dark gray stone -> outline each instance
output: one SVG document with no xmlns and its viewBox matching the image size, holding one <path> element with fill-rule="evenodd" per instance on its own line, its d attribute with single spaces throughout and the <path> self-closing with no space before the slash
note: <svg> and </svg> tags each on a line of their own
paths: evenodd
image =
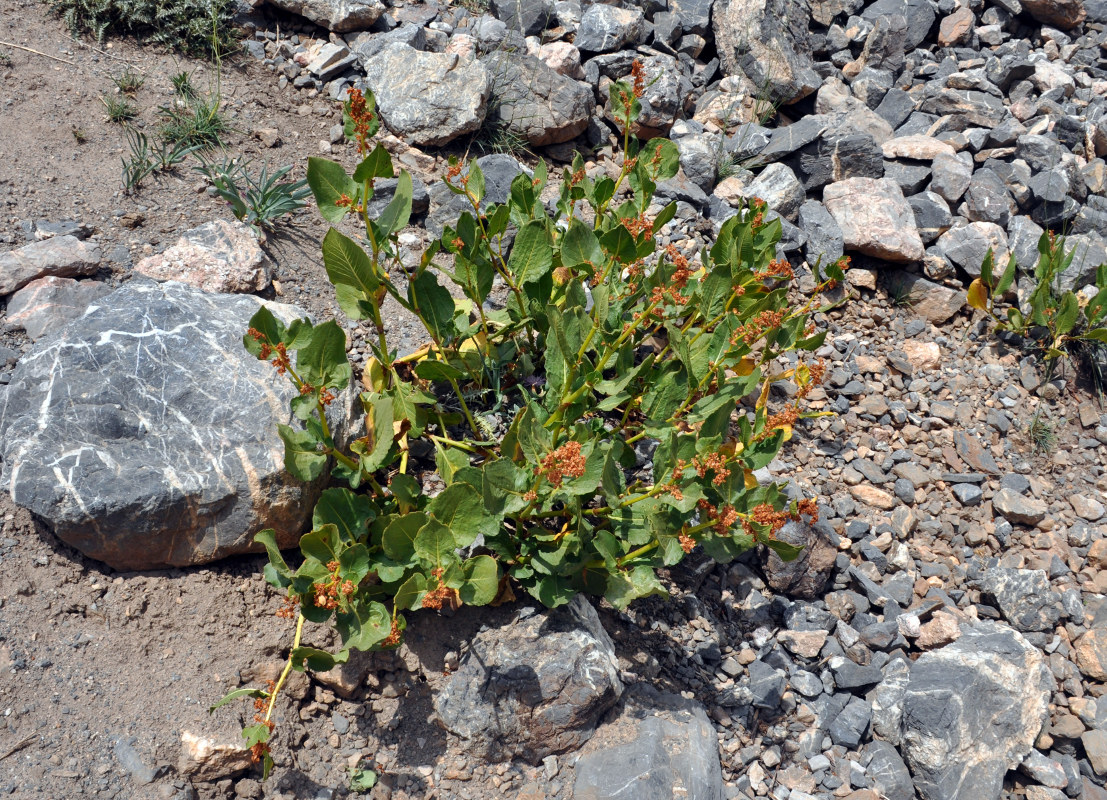
<svg viewBox="0 0 1107 800">
<path fill-rule="evenodd" d="M 1062 611 L 1060 596 L 1051 590 L 1048 576 L 1041 570 L 994 568 L 986 571 L 980 582 L 980 589 L 985 595 L 993 600 L 1005 619 L 1018 631 L 1052 631 L 1060 619 Z"/>
<path fill-rule="evenodd" d="M 908 197 L 908 202 L 914 212 L 915 220 L 921 238 L 925 244 L 930 244 L 951 227 L 953 218 L 948 205 L 942 197 L 934 192 L 928 191 Z"/>
<path fill-rule="evenodd" d="M 834 678 L 835 686 L 839 689 L 854 689 L 879 683 L 883 676 L 880 668 L 874 665 L 862 666 L 845 657 L 835 656 L 829 660 L 829 665 Z"/>
<path fill-rule="evenodd" d="M 934 192 L 950 203 L 955 203 L 963 196 L 969 185 L 973 172 L 973 167 L 971 159 L 963 159 L 957 155 L 945 154 L 939 154 L 931 163 L 931 177 L 930 190 Z"/>
<path fill-rule="evenodd" d="M 828 121 L 825 115 L 811 115 L 802 118 L 791 124 L 774 130 L 768 143 L 759 153 L 761 161 L 775 161 L 793 153 L 816 140 L 827 129 Z"/>
<path fill-rule="evenodd" d="M 930 179 L 931 171 L 929 167 L 923 164 L 917 164 L 894 161 L 883 162 L 885 177 L 894 181 L 900 188 L 904 195 L 912 195 L 920 192 Z"/>
<path fill-rule="evenodd" d="M 676 796 L 690 800 L 723 800 L 725 794 L 720 763 L 717 735 L 702 706 L 677 695 L 659 692 L 646 684 L 636 684 L 627 690 L 616 715 L 598 730 L 576 763 L 573 797 L 579 800 L 625 800 L 629 788 L 637 800 L 670 800 Z"/>
<path fill-rule="evenodd" d="M 102 299 L 58 333 L 40 339 L 18 364 L 0 409 L 5 488 L 17 504 L 33 510 L 65 543 L 117 569 L 150 569 L 197 564 L 256 549 L 251 536 L 260 529 L 273 527 L 283 547 L 296 544 L 321 485 L 305 486 L 287 476 L 275 427 L 293 422 L 288 404 L 295 391 L 266 364 L 249 355 L 241 344 L 244 331 L 262 301 L 252 296 L 207 294 L 180 284 L 135 280 Z M 287 322 L 303 313 L 289 306 L 269 306 Z"/>
<path fill-rule="evenodd" d="M 775 590 L 797 598 L 813 599 L 819 595 L 825 587 L 833 570 L 837 553 L 836 535 L 818 526 L 811 526 L 795 522 L 788 522 L 777 532 L 777 539 L 803 548 L 799 556 L 791 561 L 784 561 L 773 551 L 765 549 L 762 562 L 767 583 Z"/>
<path fill-rule="evenodd" d="M 910 116 L 915 110 L 915 99 L 902 89 L 893 87 L 885 95 L 875 110 L 893 129 L 899 128 Z"/>
<path fill-rule="evenodd" d="M 950 115 L 959 126 L 989 128 L 1000 125 L 1006 118 L 1009 113 L 1001 99 L 990 94 L 973 90 L 941 89 L 926 98 L 919 105 L 920 110 L 940 116 Z"/>
<path fill-rule="evenodd" d="M 367 60 L 378 53 L 388 44 L 392 42 L 399 42 L 407 45 L 416 50 L 426 50 L 426 40 L 425 29 L 421 26 L 408 22 L 404 22 L 392 30 L 379 33 L 363 33 L 358 35 L 350 45 L 350 49 L 358 58 L 363 67 Z"/>
<path fill-rule="evenodd" d="M 491 9 L 497 18 L 505 23 L 510 28 L 520 32 L 525 36 L 539 35 L 554 17 L 552 0 L 491 0 Z"/>
<path fill-rule="evenodd" d="M 710 32 L 711 16 L 714 0 L 668 0 L 668 10 L 679 20 L 682 30 L 687 34 L 696 34 L 702 36 L 708 36 Z"/>
<path fill-rule="evenodd" d="M 1017 139 L 1015 156 L 1025 161 L 1034 172 L 1049 171 L 1059 164 L 1064 151 L 1060 144 L 1051 136 L 1040 134 L 1024 134 Z"/>
<path fill-rule="evenodd" d="M 865 746 L 863 754 L 869 761 L 866 767 L 866 772 L 881 795 L 888 800 L 914 800 L 915 794 L 909 770 L 897 750 L 891 743 L 875 738 Z"/>
<path fill-rule="evenodd" d="M 1054 681 L 1042 655 L 1017 632 L 993 623 L 983 622 L 963 630 L 962 637 L 950 645 L 922 654 L 912 666 L 903 704 L 901 748 L 914 779 L 915 789 L 924 800 L 999 800 L 1005 773 L 1026 758 L 1048 718 L 1048 703 Z"/>
<path fill-rule="evenodd" d="M 967 216 L 971 221 L 990 222 L 1005 227 L 1014 211 L 1013 204 L 1004 182 L 996 173 L 989 169 L 979 169 L 973 175 L 964 196 L 964 200 Z"/>
<path fill-rule="evenodd" d="M 535 147 L 566 142 L 582 133 L 587 126 L 595 106 L 595 99 L 591 87 L 556 72 L 540 59 L 532 56 L 499 51 L 481 59 L 489 75 L 491 96 L 496 99 L 487 113 L 487 120 L 501 124 L 509 131 L 521 137 Z"/>
<path fill-rule="evenodd" d="M 759 659 L 750 663 L 747 668 L 750 680 L 749 687 L 752 694 L 752 702 L 755 707 L 767 709 L 774 709 L 778 707 L 786 685 L 786 677 L 783 672 Z"/>
<path fill-rule="evenodd" d="M 885 170 L 882 151 L 869 134 L 855 133 L 831 137 L 823 137 L 801 149 L 797 159 L 798 173 L 802 178 L 805 189 L 809 192 L 831 183 L 853 177 L 881 178 Z"/>
<path fill-rule="evenodd" d="M 475 635 L 460 663 L 433 702 L 440 722 L 450 733 L 466 741 L 465 748 L 472 756 L 500 760 L 519 757 L 535 765 L 549 755 L 579 749 L 592 735 L 602 716 L 616 703 L 623 691 L 613 646 L 593 607 L 579 594 L 566 607 L 540 612 L 526 607 L 505 628 L 483 630 Z"/>
<path fill-rule="evenodd" d="M 824 266 L 838 260 L 843 254 L 843 243 L 841 231 L 834 219 L 820 202 L 808 199 L 800 208 L 796 222 L 806 237 L 806 253 L 809 264 L 819 263 Z"/>
<path fill-rule="evenodd" d="M 1009 250 L 1015 256 L 1019 269 L 1029 272 L 1035 268 L 1039 259 L 1038 243 L 1045 230 L 1028 217 L 1023 215 L 1014 215 L 1009 221 L 1007 229 Z"/>
<path fill-rule="evenodd" d="M 746 123 L 739 126 L 732 135 L 727 138 L 724 143 L 724 149 L 738 161 L 752 158 L 759 155 L 767 145 L 775 132 L 756 123 Z"/>
<path fill-rule="evenodd" d="M 828 733 L 834 744 L 842 746 L 849 750 L 857 748 L 867 732 L 871 719 L 872 710 L 869 702 L 859 697 L 855 697 L 850 699 L 843 711 L 831 722 L 828 728 Z"/>
<path fill-rule="evenodd" d="M 866 7 L 861 15 L 863 19 L 875 22 L 896 15 L 900 15 L 907 21 L 903 39 L 904 50 L 912 50 L 922 44 L 936 20 L 937 15 L 933 6 L 925 0 L 876 0 L 878 1 Z"/>
<path fill-rule="evenodd" d="M 642 12 L 635 8 L 622 8 L 600 3 L 595 3 L 587 7 L 582 14 L 574 41 L 575 47 L 584 52 L 611 52 L 635 45 L 643 34 L 645 21 Z"/>
<path fill-rule="evenodd" d="M 375 180 L 373 190 L 373 197 L 369 204 L 368 213 L 371 218 L 376 219 L 382 213 L 394 196 L 398 179 L 382 179 Z M 413 195 L 412 200 L 412 214 L 423 214 L 427 212 L 430 202 L 430 195 L 426 186 L 418 177 L 412 176 Z"/>
</svg>

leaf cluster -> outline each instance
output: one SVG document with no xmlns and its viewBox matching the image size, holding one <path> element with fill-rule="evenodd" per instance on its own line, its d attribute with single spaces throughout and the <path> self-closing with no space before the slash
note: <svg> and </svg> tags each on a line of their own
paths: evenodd
<svg viewBox="0 0 1107 800">
<path fill-rule="evenodd" d="M 108 35 L 119 36 L 134 35 L 146 41 L 163 45 L 193 55 L 211 56 L 226 50 L 235 43 L 235 29 L 233 23 L 235 5 L 225 0 L 53 0 L 52 9 L 61 16 L 73 34 L 90 33 L 101 43 Z"/>
<path fill-rule="evenodd" d="M 310 195 L 306 180 L 292 181 L 283 180 L 292 170 L 291 164 L 269 173 L 268 165 L 263 165 L 258 173 L 251 172 L 249 164 L 231 159 L 219 163 L 202 160 L 195 169 L 206 176 L 219 196 L 228 203 L 236 218 L 257 230 L 272 231 L 283 217 L 305 206 L 304 200 Z"/>
<path fill-rule="evenodd" d="M 983 262 L 980 276 L 971 283 L 968 292 L 968 302 L 971 307 L 983 311 L 993 320 L 996 330 L 1011 332 L 1034 344 L 1035 348 L 1042 351 L 1050 373 L 1058 359 L 1066 358 L 1086 347 L 1101 348 L 1107 344 L 1107 263 L 1098 267 L 1093 290 L 1081 296 L 1071 290 L 1059 291 L 1058 283 L 1059 276 L 1072 266 L 1075 249 L 1066 250 L 1064 238 L 1047 231 L 1040 237 L 1038 245 L 1039 259 L 1034 272 L 1034 286 L 1025 302 L 1008 307 L 1003 318 L 997 313 L 996 305 L 1012 288 L 1016 275 L 1016 262 L 1013 254 L 1002 273 L 997 273 L 994 266 L 994 254 L 990 249 Z"/>
</svg>

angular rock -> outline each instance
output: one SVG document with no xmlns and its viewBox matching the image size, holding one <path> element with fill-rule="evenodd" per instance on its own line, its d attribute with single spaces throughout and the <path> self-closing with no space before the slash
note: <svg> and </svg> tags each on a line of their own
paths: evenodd
<svg viewBox="0 0 1107 800">
<path fill-rule="evenodd" d="M 635 800 L 670 800 L 675 797 L 699 800 L 721 800 L 725 797 L 719 755 L 717 734 L 701 705 L 676 695 L 659 692 L 646 684 L 639 683 L 628 689 L 616 715 L 602 726 L 584 749 L 576 764 L 573 797 L 579 800 L 622 800 L 631 786 Z"/>
<path fill-rule="evenodd" d="M 490 77 L 492 95 L 497 100 L 486 116 L 488 120 L 501 122 L 508 130 L 520 136 L 532 145 L 539 146 L 562 143 L 574 138 L 586 129 L 596 102 L 589 86 L 557 73 L 539 58 L 500 51 L 482 59 Z"/>
<path fill-rule="evenodd" d="M 882 147 L 883 156 L 890 159 L 905 158 L 914 160 L 931 161 L 941 155 L 953 156 L 956 152 L 953 147 L 946 142 L 933 137 L 921 135 L 909 135 L 895 138 L 885 142 Z"/>
<path fill-rule="evenodd" d="M 1094 627 L 1074 642 L 1076 662 L 1082 674 L 1096 681 L 1107 681 L 1107 629 L 1100 627 Z"/>
<path fill-rule="evenodd" d="M 966 292 L 941 285 L 928 280 L 921 276 L 900 270 L 887 270 L 886 275 L 891 291 L 909 303 L 913 312 L 935 325 L 942 324 L 965 307 L 967 300 Z"/>
<path fill-rule="evenodd" d="M 509 625 L 497 630 L 486 630 L 476 634 L 460 664 L 434 702 L 439 721 L 450 733 L 466 741 L 465 749 L 475 757 L 498 759 L 517 757 L 535 764 L 550 755 L 579 749 L 592 735 L 601 718 L 623 693 L 613 646 L 596 613 L 582 595 L 577 595 L 567 606 L 543 612 L 524 608 Z"/>
<path fill-rule="evenodd" d="M 65 323 L 82 315 L 90 303 L 110 292 L 111 288 L 106 283 L 95 281 L 78 281 L 68 278 L 45 277 L 31 282 L 14 294 L 8 302 L 4 323 L 4 330 L 23 329 L 33 341 L 48 333 L 59 330 Z"/>
<path fill-rule="evenodd" d="M 717 0 L 711 19 L 719 55 L 724 71 L 729 75 L 745 74 L 756 86 L 768 86 L 770 101 L 788 104 L 795 102 L 814 92 L 821 82 L 809 53 L 806 4 L 797 0 Z"/>
<path fill-rule="evenodd" d="M 884 164 L 880 148 L 868 133 L 850 133 L 844 135 L 826 136 L 802 149 L 797 159 L 799 170 L 803 177 L 805 189 L 810 191 L 834 182 L 854 177 L 879 178 L 884 176 Z"/>
<path fill-rule="evenodd" d="M 634 8 L 622 8 L 601 3 L 595 3 L 587 7 L 582 14 L 577 32 L 573 43 L 579 50 L 587 52 L 609 52 L 635 46 L 642 34 L 644 23 L 644 17 L 640 9 Z"/>
<path fill-rule="evenodd" d="M 790 168 L 778 162 L 769 165 L 743 190 L 747 197 L 756 197 L 761 199 L 773 210 L 789 221 L 794 221 L 800 207 L 804 202 L 806 197 L 803 186 Z"/>
<path fill-rule="evenodd" d="M 817 526 L 811 526 L 789 521 L 777 532 L 777 538 L 790 544 L 803 547 L 799 556 L 791 561 L 784 561 L 774 552 L 766 549 L 763 565 L 767 583 L 775 590 L 800 599 L 814 599 L 823 591 L 833 569 L 837 553 L 836 535 Z"/>
<path fill-rule="evenodd" d="M 1046 722 L 1053 679 L 1042 654 L 1015 631 L 992 623 L 980 622 L 949 646 L 922 654 L 912 666 L 904 701 L 902 750 L 913 775 L 915 787 L 923 800 L 999 800 L 1005 773 L 1025 759 Z"/>
<path fill-rule="evenodd" d="M 979 91 L 955 89 L 941 89 L 921 102 L 918 109 L 940 116 L 949 115 L 955 119 L 959 125 L 992 128 L 999 126 L 1006 118 L 1009 112 L 998 97 Z"/>
<path fill-rule="evenodd" d="M 392 42 L 364 62 L 368 86 L 374 91 L 382 120 L 393 133 L 409 142 L 422 146 L 440 146 L 462 135 L 476 131 L 484 121 L 490 88 L 489 75 L 480 62 L 462 63 L 457 54 L 423 53 L 401 42 Z"/>
<path fill-rule="evenodd" d="M 994 262 L 1000 274 L 1006 266 L 1009 256 L 1007 236 L 1003 228 L 991 222 L 973 222 L 963 227 L 950 229 L 938 238 L 936 246 L 941 253 L 953 263 L 960 267 L 973 278 L 980 276 L 982 263 L 990 249 L 994 255 Z"/>
<path fill-rule="evenodd" d="M 328 42 L 322 45 L 317 55 L 308 63 L 307 68 L 310 73 L 322 81 L 328 81 L 357 64 L 359 60 L 357 54 L 352 54 L 348 48 Z"/>
<path fill-rule="evenodd" d="M 797 224 L 803 231 L 806 237 L 806 253 L 809 264 L 819 263 L 825 266 L 838 260 L 843 254 L 843 241 L 841 231 L 834 219 L 820 202 L 808 200 L 800 208 L 797 219 Z"/>
<path fill-rule="evenodd" d="M 385 10 L 384 4 L 378 0 L 270 0 L 274 5 L 285 11 L 302 16 L 326 29 L 339 33 L 367 29 L 375 23 Z"/>
<path fill-rule="evenodd" d="M 36 279 L 49 276 L 70 278 L 94 274 L 99 267 L 100 255 L 98 244 L 81 241 L 70 234 L 32 243 L 0 254 L 0 296 L 11 294 Z"/>
<path fill-rule="evenodd" d="M 1044 570 L 1031 570 L 994 568 L 986 571 L 980 582 L 981 591 L 995 602 L 1004 618 L 1018 631 L 1051 631 L 1061 617 L 1061 603 L 1058 594 L 1050 590 L 1049 580 Z"/>
<path fill-rule="evenodd" d="M 1079 26 L 1086 20 L 1087 15 L 1082 0 L 1021 0 L 1023 10 L 1039 22 L 1065 30 L 1070 30 Z"/>
<path fill-rule="evenodd" d="M 964 194 L 968 187 L 972 177 L 973 171 L 971 160 L 964 160 L 956 155 L 944 154 L 937 154 L 931 164 L 931 177 L 930 190 L 944 198 L 947 202 L 956 203 Z"/>
<path fill-rule="evenodd" d="M 970 8 L 966 6 L 959 8 L 953 13 L 943 19 L 940 25 L 938 43 L 944 47 L 959 45 L 971 38 L 975 24 L 975 16 Z"/>
<path fill-rule="evenodd" d="M 491 8 L 497 19 L 503 21 L 510 28 L 521 33 L 525 36 L 532 36 L 540 34 L 549 24 L 551 20 L 556 21 L 553 9 L 554 3 L 550 0 L 492 0 Z"/>
<path fill-rule="evenodd" d="M 952 224 L 953 218 L 948 205 L 941 196 L 931 191 L 927 191 L 908 198 L 908 202 L 912 209 L 920 237 L 925 244 L 932 242 L 948 230 Z"/>
<path fill-rule="evenodd" d="M 906 20 L 906 30 L 903 39 L 905 50 L 910 50 L 919 46 L 927 37 L 936 19 L 935 8 L 925 0 L 879 0 L 867 6 L 861 15 L 863 19 L 876 23 L 882 18 L 901 16 Z"/>
<path fill-rule="evenodd" d="M 852 178 L 826 186 L 824 190 L 823 202 L 842 230 L 845 250 L 852 250 L 889 261 L 918 261 L 924 256 L 924 248 L 915 225 L 913 213 L 898 186 L 889 179 Z"/>
<path fill-rule="evenodd" d="M 215 781 L 248 769 L 253 763 L 252 755 L 249 749 L 233 743 L 222 743 L 183 730 L 181 734 L 182 749 L 176 770 L 182 775 L 200 781 Z"/>
<path fill-rule="evenodd" d="M 1006 226 L 1012 214 L 1017 210 L 1002 179 L 992 169 L 979 169 L 973 175 L 964 196 L 966 215 L 970 220 L 995 223 L 1000 226 Z"/>
<path fill-rule="evenodd" d="M 865 746 L 864 751 L 869 760 L 866 772 L 882 796 L 888 800 L 914 800 L 915 795 L 910 773 L 902 758 L 893 745 L 886 741 L 875 739 Z"/>
<path fill-rule="evenodd" d="M 260 292 L 269 286 L 272 274 L 272 265 L 250 228 L 239 221 L 215 220 L 188 231 L 173 245 L 160 254 L 144 258 L 135 265 L 135 272 L 160 281 L 178 281 L 207 292 Z"/>
<path fill-rule="evenodd" d="M 210 295 L 178 283 L 159 284 L 137 280 L 104 297 L 56 335 L 41 339 L 18 364 L 0 410 L 0 431 L 3 441 L 3 486 L 15 503 L 30 509 L 72 547 L 117 569 L 151 569 L 204 563 L 238 553 L 258 550 L 251 537 L 260 529 L 273 527 L 282 546 L 296 544 L 321 485 L 303 485 L 286 474 L 276 424 L 293 422 L 288 404 L 295 390 L 242 348 L 243 331 L 262 302 L 253 296 Z M 303 313 L 291 307 L 273 304 L 268 307 L 287 322 Z"/>
<path fill-rule="evenodd" d="M 1009 488 L 1003 488 L 994 495 L 992 502 L 996 511 L 1004 516 L 1007 520 L 1032 526 L 1036 525 L 1044 519 L 1048 511 L 1045 503 L 1032 497 L 1027 497 Z"/>
</svg>

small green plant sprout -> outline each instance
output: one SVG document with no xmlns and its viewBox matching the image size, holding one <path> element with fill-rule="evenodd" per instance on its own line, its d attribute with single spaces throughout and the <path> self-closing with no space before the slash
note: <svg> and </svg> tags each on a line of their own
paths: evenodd
<svg viewBox="0 0 1107 800">
<path fill-rule="evenodd" d="M 1057 442 L 1057 436 L 1054 423 L 1046 417 L 1042 417 L 1042 409 L 1038 408 L 1027 425 L 1027 432 L 1034 450 L 1048 455 L 1055 450 Z"/>
<path fill-rule="evenodd" d="M 811 322 L 825 291 L 843 278 L 839 263 L 832 264 L 811 297 L 790 296 L 791 266 L 774 256 L 782 225 L 756 200 L 723 224 L 714 242 L 694 254 L 658 244 L 659 232 L 676 214 L 676 202 L 655 210 L 654 189 L 679 170 L 678 148 L 665 138 L 642 143 L 632 136 L 642 88 L 640 63 L 633 82 L 616 82 L 610 94 L 624 134 L 617 177 L 589 178 L 580 155 L 564 171 L 552 210 L 540 200 L 549 178 L 544 162 L 513 180 L 506 203 L 489 205 L 480 164 L 452 160 L 443 181 L 468 206 L 414 266 L 402 261 L 398 237 L 411 214 L 412 178 L 401 170 L 390 202 L 375 220 L 368 212 L 376 181 L 396 177 L 389 151 L 371 141 L 380 126 L 373 97 L 352 90 L 344 106 L 344 128 L 362 158 L 351 175 L 336 162 L 311 157 L 306 175 L 321 216 L 335 227 L 350 214 L 364 227 L 365 247 L 332 226 L 322 241 L 323 262 L 345 317 L 374 324 L 354 429 L 365 434 L 347 444 L 331 427 L 326 411 L 353 383 L 344 330 L 335 321 L 281 323 L 264 307 L 252 318 L 243 345 L 296 387 L 291 409 L 301 424 L 278 426 L 290 474 L 311 481 L 328 472 L 340 483 L 323 491 L 313 510 L 313 528 L 300 539 L 301 562 L 294 570 L 283 558 L 271 529 L 254 537 L 268 552 L 265 579 L 286 596 L 279 615 L 295 621 L 288 663 L 273 687 L 237 690 L 226 698 L 252 696 L 266 713 L 243 733 L 268 774 L 272 706 L 291 670 L 327 670 L 356 650 L 392 649 L 403 643 L 408 614 L 509 601 L 522 592 L 553 608 L 584 592 L 623 608 L 640 597 L 667 594 L 657 570 L 673 566 L 697 548 L 723 564 L 754 547 L 765 546 L 788 560 L 800 551 L 775 536 L 786 521 L 817 518 L 815 499 L 788 500 L 777 485 L 760 485 L 753 472 L 769 464 L 808 412 L 805 397 L 821 380 L 825 366 L 812 356 L 826 338 Z M 386 297 L 420 319 L 428 344 L 402 356 L 389 340 L 381 311 Z M 302 646 L 304 623 L 334 625 L 341 643 L 335 653 Z M 504 429 L 492 429 L 477 403 L 492 396 L 509 421 Z M 770 400 L 770 383 L 779 379 L 793 380 L 797 394 L 779 406 Z M 486 303 L 496 279 L 509 291 L 506 306 L 495 310 Z M 421 476 L 434 472 L 446 488 L 433 498 L 424 492 Z"/>
<path fill-rule="evenodd" d="M 372 790 L 378 780 L 378 775 L 373 769 L 362 768 L 359 764 L 350 768 L 349 779 L 349 788 L 351 792 L 360 793 L 367 793 Z"/>
<path fill-rule="evenodd" d="M 123 185 L 125 194 L 130 194 L 137 190 L 146 177 L 159 172 L 170 171 L 185 160 L 197 148 L 155 139 L 153 145 L 145 134 L 128 126 L 126 132 L 131 157 L 123 157 Z"/>
<path fill-rule="evenodd" d="M 12 63 L 10 55 L 7 51 L 0 50 L 0 66 L 7 67 L 11 66 Z"/>
<path fill-rule="evenodd" d="M 191 100 L 197 97 L 197 92 L 192 82 L 192 74 L 187 71 L 182 71 L 175 74 L 171 77 L 171 83 L 175 94 L 179 97 L 186 100 Z"/>
<path fill-rule="evenodd" d="M 206 176 L 219 196 L 227 202 L 236 218 L 246 223 L 258 231 L 272 231 L 285 216 L 305 206 L 305 200 L 311 193 L 306 179 L 297 181 L 282 180 L 293 170 L 289 165 L 270 173 L 264 164 L 256 176 L 249 171 L 249 165 L 231 160 L 225 160 L 220 164 L 210 163 L 201 159 L 201 164 L 195 169 Z"/>
<path fill-rule="evenodd" d="M 1005 318 L 1000 317 L 996 310 L 996 302 L 1006 294 L 1013 284 L 1016 272 L 1015 258 L 1013 254 L 1002 274 L 997 276 L 993 266 L 994 256 L 990 249 L 984 260 L 980 276 L 971 283 L 968 292 L 968 303 L 973 308 L 985 312 L 993 322 L 996 330 L 1015 333 L 1041 351 L 1045 361 L 1047 378 L 1052 375 L 1059 358 L 1071 359 L 1090 353 L 1094 374 L 1098 375 L 1098 369 L 1107 341 L 1107 263 L 1097 268 L 1095 286 L 1081 296 L 1072 291 L 1060 291 L 1057 285 L 1059 276 L 1071 266 L 1075 250 L 1065 251 L 1064 239 L 1047 230 L 1040 238 L 1038 248 L 1039 258 L 1034 275 L 1035 285 L 1025 304 L 1007 308 Z"/>
<path fill-rule="evenodd" d="M 131 120 L 137 116 L 137 109 L 126 98 L 114 95 L 104 95 L 100 99 L 106 110 L 107 121 L 114 123 L 122 124 Z"/>
<path fill-rule="evenodd" d="M 74 125 L 71 129 L 72 136 L 77 144 L 83 144 L 88 140 L 87 133 L 81 128 Z"/>
<path fill-rule="evenodd" d="M 196 96 L 186 99 L 182 96 L 175 102 L 161 108 L 162 123 L 159 129 L 159 136 L 169 142 L 202 150 L 223 146 L 223 136 L 231 131 L 230 124 L 220 110 L 221 100 L 218 90 L 203 97 Z"/>
<path fill-rule="evenodd" d="M 132 69 L 128 69 L 119 75 L 112 78 L 112 80 L 121 94 L 132 96 L 145 84 L 145 78 Z"/>
</svg>

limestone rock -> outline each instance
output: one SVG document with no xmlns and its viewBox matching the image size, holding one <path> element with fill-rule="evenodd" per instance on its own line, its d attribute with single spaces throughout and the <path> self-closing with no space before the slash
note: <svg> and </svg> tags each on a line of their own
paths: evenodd
<svg viewBox="0 0 1107 800">
<path fill-rule="evenodd" d="M 745 74 L 758 86 L 768 85 L 771 99 L 776 102 L 793 103 L 814 92 L 821 82 L 811 59 L 807 28 L 808 9 L 806 4 L 797 0 L 717 0 L 712 17 L 717 49 L 724 69 L 729 75 Z"/>
<path fill-rule="evenodd" d="M 300 15 L 321 26 L 337 33 L 367 29 L 376 22 L 386 8 L 380 0 L 270 0 L 275 6 L 291 13 Z"/>
<path fill-rule="evenodd" d="M 669 800 L 678 796 L 690 800 L 723 800 L 725 795 L 719 758 L 717 734 L 701 705 L 677 695 L 659 692 L 646 684 L 636 684 L 626 693 L 615 717 L 601 727 L 585 748 L 575 768 L 576 778 L 573 795 L 576 800 L 615 800 L 626 797 L 626 787 L 632 787 L 635 800 Z"/>
<path fill-rule="evenodd" d="M 1059 596 L 1050 589 L 1049 579 L 1043 570 L 995 568 L 986 571 L 980 583 L 981 592 L 994 600 L 1004 618 L 1016 629 L 1022 631 L 1051 631 L 1060 618 L 1062 608 Z"/>
<path fill-rule="evenodd" d="M 66 323 L 82 315 L 89 304 L 111 291 L 110 286 L 98 281 L 78 281 L 68 278 L 46 277 L 32 281 L 13 295 L 8 303 L 4 324 L 4 330 L 23 329 L 32 340 L 36 340 L 46 334 L 59 329 Z"/>
<path fill-rule="evenodd" d="M 591 737 L 600 719 L 623 693 L 613 646 L 596 613 L 582 595 L 577 595 L 568 606 L 540 613 L 524 608 L 507 627 L 477 633 L 458 667 L 434 702 L 439 720 L 449 733 L 466 740 L 465 748 L 475 756 L 498 759 L 518 757 L 535 764 L 550 755 L 577 749 Z"/>
<path fill-rule="evenodd" d="M 0 296 L 11 294 L 36 279 L 49 276 L 58 277 L 74 277 L 90 275 L 96 272 L 101 259 L 98 244 L 81 241 L 70 234 L 39 241 L 0 254 Z"/>
<path fill-rule="evenodd" d="M 183 730 L 181 734 L 182 747 L 177 769 L 180 774 L 198 781 L 215 781 L 248 769 L 253 763 L 250 750 L 235 744 L 218 742 Z"/>
<path fill-rule="evenodd" d="M 623 8 L 601 3 L 596 3 L 588 6 L 582 13 L 574 44 L 580 51 L 595 52 L 609 52 L 635 45 L 643 33 L 644 17 L 642 11 L 636 8 Z"/>
<path fill-rule="evenodd" d="M 823 202 L 841 229 L 846 251 L 853 250 L 881 259 L 900 262 L 920 260 L 924 254 L 924 248 L 914 221 L 914 214 L 898 185 L 890 179 L 850 178 L 830 185 L 824 189 Z"/>
<path fill-rule="evenodd" d="M 1001 514 L 1010 521 L 1021 523 L 1032 526 L 1036 525 L 1044 519 L 1048 510 L 1046 504 L 1036 498 L 1024 496 L 1010 488 L 1001 488 L 993 498 L 993 505 L 996 511 Z"/>
<path fill-rule="evenodd" d="M 924 800 L 999 800 L 1004 774 L 1026 758 L 1048 718 L 1048 704 L 1054 681 L 1041 653 L 1016 632 L 996 624 L 983 622 L 965 631 L 960 639 L 948 646 L 922 654 L 912 666 L 903 704 L 903 753 L 914 777 L 915 789 Z"/>
<path fill-rule="evenodd" d="M 364 62 L 368 85 L 375 93 L 382 120 L 392 132 L 405 140 L 420 146 L 440 146 L 462 135 L 476 131 L 484 121 L 490 86 L 487 70 L 480 62 L 462 63 L 457 54 L 425 53 L 399 42 L 392 42 Z"/>
<path fill-rule="evenodd" d="M 1074 643 L 1077 664 L 1082 674 L 1097 681 L 1107 681 L 1107 628 L 1092 628 Z"/>
<path fill-rule="evenodd" d="M 173 245 L 160 254 L 144 258 L 135 265 L 135 272 L 160 281 L 178 281 L 207 292 L 250 292 L 261 291 L 269 286 L 273 267 L 249 227 L 238 221 L 215 220 L 188 231 Z"/>
<path fill-rule="evenodd" d="M 580 134 L 587 127 L 595 102 L 591 87 L 556 72 L 544 62 L 534 56 L 518 55 L 500 51 L 482 60 L 490 76 L 492 93 L 499 101 L 488 113 L 489 120 L 499 120 L 512 132 L 524 138 L 530 145 L 541 146 L 566 142 Z"/>
<path fill-rule="evenodd" d="M 257 549 L 251 538 L 261 528 L 274 527 L 284 547 L 296 543 L 319 487 L 302 485 L 286 475 L 276 424 L 293 422 L 288 404 L 295 390 L 266 364 L 247 354 L 241 342 L 247 323 L 262 301 L 250 296 L 209 295 L 182 284 L 135 280 L 102 299 L 57 334 L 40 339 L 18 364 L 0 410 L 0 433 L 3 443 L 3 486 L 15 503 L 30 509 L 71 546 L 118 569 L 147 569 L 198 564 Z M 294 308 L 274 304 L 269 307 L 287 321 L 303 315 Z"/>
<path fill-rule="evenodd" d="M 892 291 L 910 303 L 912 311 L 933 324 L 937 325 L 943 323 L 966 306 L 967 294 L 962 290 L 957 290 L 932 282 L 921 276 L 899 270 L 887 271 L 889 286 Z"/>
</svg>

